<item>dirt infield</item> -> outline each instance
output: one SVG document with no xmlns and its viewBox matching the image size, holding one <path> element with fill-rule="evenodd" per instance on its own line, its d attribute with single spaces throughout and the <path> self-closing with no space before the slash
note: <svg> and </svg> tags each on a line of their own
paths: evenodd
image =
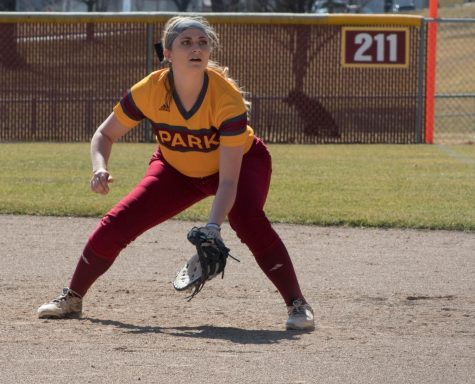
<svg viewBox="0 0 475 384">
<path fill-rule="evenodd" d="M 388 230 L 275 225 L 290 250 L 303 290 L 316 312 L 319 328 L 312 333 L 286 332 L 283 327 L 286 314 L 284 305 L 249 253 L 226 225 L 222 233 L 234 255 L 242 259 L 240 264 L 230 260 L 224 280 L 216 279 L 189 303 L 172 289 L 170 282 L 176 271 L 193 251 L 184 234 L 195 223 L 170 221 L 145 234 L 125 250 L 110 270 L 93 286 L 85 299 L 83 320 L 37 320 L 35 308 L 59 293 L 72 272 L 87 235 L 95 226 L 97 219 L 56 218 L 0 215 L 0 383 L 7 383 L 239 383 L 445 383 L 474 383 L 475 377 L 475 233 L 437 231 Z"/>
</svg>

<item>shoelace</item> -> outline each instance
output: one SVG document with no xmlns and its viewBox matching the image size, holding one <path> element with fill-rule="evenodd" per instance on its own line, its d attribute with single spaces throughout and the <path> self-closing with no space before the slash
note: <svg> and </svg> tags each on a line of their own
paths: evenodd
<svg viewBox="0 0 475 384">
<path fill-rule="evenodd" d="M 288 313 L 290 314 L 288 315 L 305 315 L 305 306 L 303 305 L 297 305 L 299 306 L 295 306 L 289 307 Z"/>
<path fill-rule="evenodd" d="M 55 299 L 52 300 L 52 302 L 56 302 L 58 303 L 62 301 L 66 300 L 68 294 L 63 294 L 61 295 Z"/>
<path fill-rule="evenodd" d="M 65 301 L 69 295 L 72 298 L 80 298 L 80 297 L 76 295 L 70 290 L 65 293 L 62 294 L 56 298 L 52 300 L 52 302 L 56 302 L 58 303 L 62 301 Z"/>
<path fill-rule="evenodd" d="M 303 301 L 299 299 L 294 301 L 293 300 L 292 306 L 288 306 L 288 312 L 289 316 L 301 315 L 306 316 L 307 316 L 306 310 L 307 312 L 307 310 L 313 314 L 313 312 L 309 305 L 303 302 Z"/>
</svg>

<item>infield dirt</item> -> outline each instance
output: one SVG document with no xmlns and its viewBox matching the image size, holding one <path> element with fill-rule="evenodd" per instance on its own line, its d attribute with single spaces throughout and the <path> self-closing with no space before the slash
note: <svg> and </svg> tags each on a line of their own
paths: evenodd
<svg viewBox="0 0 475 384">
<path fill-rule="evenodd" d="M 301 226 L 275 224 L 276 228 L 289 249 L 306 298 L 314 307 L 319 328 L 311 333 L 284 331 L 286 311 L 281 298 L 228 226 L 223 227 L 223 238 L 241 263 L 229 261 L 224 279 L 214 279 L 189 303 L 184 294 L 175 292 L 169 282 L 193 251 L 184 234 L 197 222 L 169 221 L 146 233 L 127 248 L 108 272 L 93 286 L 84 300 L 84 317 L 79 320 L 38 320 L 36 314 L 37 307 L 58 295 L 71 274 L 87 237 L 97 224 L 97 219 L 60 218 L 0 215 L 0 383 L 228 383 L 445 383 L 475 383 L 475 233 Z"/>
</svg>

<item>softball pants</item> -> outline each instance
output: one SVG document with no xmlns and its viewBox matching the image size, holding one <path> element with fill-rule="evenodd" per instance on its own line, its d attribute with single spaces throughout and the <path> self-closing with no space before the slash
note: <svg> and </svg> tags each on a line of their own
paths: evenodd
<svg viewBox="0 0 475 384">
<path fill-rule="evenodd" d="M 126 246 L 147 230 L 171 218 L 201 200 L 216 193 L 219 180 L 218 174 L 202 178 L 193 178 L 185 176 L 166 163 L 158 149 L 150 161 L 149 167 L 144 177 L 132 191 L 104 216 L 88 240 L 69 285 L 72 290 L 83 296 L 98 277 L 108 269 L 119 254 Z M 243 157 L 236 200 L 228 216 L 229 224 L 243 243 L 247 245 L 262 270 L 274 284 L 288 305 L 295 299 L 303 298 L 292 263 L 285 246 L 272 227 L 263 210 L 269 188 L 271 176 L 271 158 L 265 144 L 257 137 L 252 147 Z"/>
</svg>

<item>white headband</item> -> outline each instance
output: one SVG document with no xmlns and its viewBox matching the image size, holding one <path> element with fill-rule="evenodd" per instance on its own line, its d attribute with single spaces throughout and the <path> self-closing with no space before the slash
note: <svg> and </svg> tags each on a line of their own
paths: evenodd
<svg viewBox="0 0 475 384">
<path fill-rule="evenodd" d="M 200 29 L 203 33 L 207 35 L 206 31 L 202 24 L 198 21 L 191 19 L 185 19 L 177 22 L 168 32 L 166 41 L 164 41 L 165 48 L 171 49 L 173 43 L 177 36 L 185 30 L 190 29 Z"/>
</svg>

